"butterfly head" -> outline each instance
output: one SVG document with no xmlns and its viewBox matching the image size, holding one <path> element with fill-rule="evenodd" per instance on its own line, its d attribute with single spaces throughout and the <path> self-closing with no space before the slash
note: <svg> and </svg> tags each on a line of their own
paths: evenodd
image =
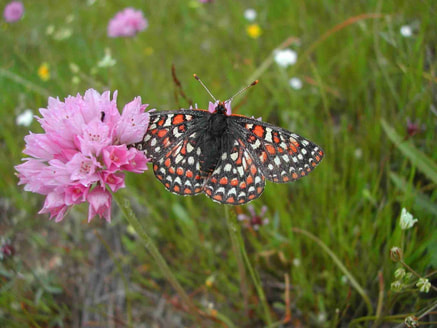
<svg viewBox="0 0 437 328">
<path fill-rule="evenodd" d="M 215 103 L 209 102 L 208 111 L 211 113 L 223 114 L 229 116 L 232 114 L 231 106 L 231 102 L 228 100 L 223 102 L 221 101 L 216 101 Z"/>
</svg>

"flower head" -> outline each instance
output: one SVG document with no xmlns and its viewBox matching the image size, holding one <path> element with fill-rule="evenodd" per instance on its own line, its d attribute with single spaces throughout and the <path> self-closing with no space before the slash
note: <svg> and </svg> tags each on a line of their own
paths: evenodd
<svg viewBox="0 0 437 328">
<path fill-rule="evenodd" d="M 13 257 L 15 253 L 15 249 L 10 240 L 2 238 L 0 244 L 0 260 L 4 260 Z"/>
<path fill-rule="evenodd" d="M 33 119 L 33 113 L 31 109 L 26 109 L 23 113 L 19 114 L 16 118 L 16 123 L 17 125 L 28 126 L 32 123 Z"/>
<path fill-rule="evenodd" d="M 259 25 L 257 24 L 252 24 L 248 26 L 246 30 L 248 35 L 252 38 L 256 39 L 257 38 L 261 35 L 261 29 Z"/>
<path fill-rule="evenodd" d="M 296 63 L 297 59 L 297 53 L 294 51 L 290 49 L 286 49 L 282 50 L 275 50 L 274 53 L 274 59 L 277 64 L 282 67 L 287 67 Z"/>
<path fill-rule="evenodd" d="M 257 13 L 255 9 L 249 8 L 244 11 L 244 16 L 246 20 L 251 21 L 251 22 L 255 20 L 257 16 Z"/>
<path fill-rule="evenodd" d="M 41 80 L 46 81 L 50 79 L 50 71 L 48 63 L 42 63 L 38 69 L 38 76 L 39 76 Z"/>
<path fill-rule="evenodd" d="M 413 33 L 411 26 L 407 25 L 405 25 L 400 28 L 400 34 L 404 37 L 410 37 L 414 34 Z"/>
<path fill-rule="evenodd" d="M 139 96 L 125 106 L 121 115 L 117 109 L 115 92 L 111 101 L 109 91 L 101 94 L 91 88 L 84 95 L 70 96 L 63 100 L 49 98 L 47 108 L 40 108 L 41 116 L 38 120 L 45 132 L 40 134 L 31 134 L 25 137 L 26 146 L 24 152 L 28 157 L 23 159 L 23 163 L 15 167 L 18 172 L 19 184 L 25 184 L 24 190 L 46 195 L 46 200 L 40 213 L 47 213 L 58 222 L 62 220 L 67 210 L 73 205 L 89 201 L 89 222 L 96 214 L 110 221 L 111 194 L 107 191 L 107 187 L 114 192 L 124 187 L 124 171 L 140 173 L 147 169 L 147 160 L 141 152 L 134 148 L 127 148 L 127 144 L 140 141 L 149 124 L 149 114 L 145 112 L 147 105 L 142 105 Z"/>
<path fill-rule="evenodd" d="M 21 1 L 13 1 L 6 5 L 3 14 L 5 21 L 11 23 L 20 20 L 23 15 L 24 11 L 24 7 Z"/>
<path fill-rule="evenodd" d="M 260 227 L 264 225 L 269 223 L 269 219 L 264 217 L 267 210 L 267 206 L 263 206 L 259 214 L 256 213 L 253 206 L 249 205 L 247 208 L 250 214 L 250 215 L 243 214 L 239 214 L 238 216 L 238 220 L 244 222 L 245 226 L 253 228 L 255 230 L 259 230 Z"/>
<path fill-rule="evenodd" d="M 145 30 L 148 26 L 148 22 L 145 18 L 141 10 L 136 10 L 132 8 L 125 8 L 124 10 L 117 13 L 110 21 L 108 25 L 107 31 L 109 37 L 126 37 L 135 36 L 139 32 Z"/>
<path fill-rule="evenodd" d="M 416 287 L 418 287 L 420 292 L 428 293 L 431 287 L 431 284 L 427 278 L 419 278 L 418 282 L 416 283 Z"/>
<path fill-rule="evenodd" d="M 401 212 L 400 221 L 400 223 L 401 229 L 406 230 L 414 226 L 414 225 L 418 220 L 419 219 L 414 219 L 411 213 L 409 213 L 404 207 Z"/>
<path fill-rule="evenodd" d="M 303 84 L 302 83 L 301 79 L 297 78 L 298 77 L 294 77 L 290 79 L 289 82 L 290 87 L 296 90 L 300 90 L 301 89 Z"/>
</svg>

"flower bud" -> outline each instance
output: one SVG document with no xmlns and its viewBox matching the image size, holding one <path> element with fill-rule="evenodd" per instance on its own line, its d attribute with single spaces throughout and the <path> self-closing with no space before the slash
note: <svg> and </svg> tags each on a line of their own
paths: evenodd
<svg viewBox="0 0 437 328">
<path fill-rule="evenodd" d="M 406 273 L 405 269 L 401 268 L 398 268 L 394 273 L 394 275 L 395 279 L 399 280 L 403 278 L 406 274 Z"/>
<path fill-rule="evenodd" d="M 403 254 L 402 249 L 401 249 L 398 247 L 392 247 L 390 250 L 390 257 L 392 261 L 397 262 L 398 262 L 403 259 Z"/>
<path fill-rule="evenodd" d="M 412 315 L 406 317 L 404 321 L 405 325 L 409 328 L 414 328 L 419 327 L 419 325 L 418 318 Z"/>
<path fill-rule="evenodd" d="M 395 292 L 401 292 L 404 286 L 404 284 L 399 280 L 395 280 L 397 281 L 392 282 L 390 286 L 391 290 Z"/>
</svg>

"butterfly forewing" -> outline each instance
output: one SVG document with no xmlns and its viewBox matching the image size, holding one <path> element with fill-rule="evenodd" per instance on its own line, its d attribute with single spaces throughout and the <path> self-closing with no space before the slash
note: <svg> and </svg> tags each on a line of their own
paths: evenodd
<svg viewBox="0 0 437 328">
<path fill-rule="evenodd" d="M 243 141 L 239 139 L 234 139 L 229 149 L 224 150 L 216 167 L 209 178 L 205 183 L 204 189 L 206 194 L 212 199 L 221 203 L 228 204 L 237 205 L 246 203 L 259 197 L 264 190 L 265 182 L 264 176 L 257 166 L 255 161 L 249 151 L 244 145 Z"/>
<path fill-rule="evenodd" d="M 172 150 L 177 143 L 184 139 L 195 131 L 197 123 L 203 118 L 205 112 L 201 110 L 179 110 L 175 111 L 151 112 L 149 127 L 143 138 L 141 145 L 147 157 L 154 161 L 167 154 L 167 152 Z"/>
<path fill-rule="evenodd" d="M 324 154 L 322 150 L 316 145 L 310 141 L 298 135 L 283 129 L 261 121 L 237 115 L 230 116 L 231 127 L 244 143 L 244 147 L 248 148 L 253 157 L 257 163 L 265 178 L 276 183 L 283 183 L 292 181 L 300 178 L 306 175 L 314 169 L 320 162 Z"/>
</svg>

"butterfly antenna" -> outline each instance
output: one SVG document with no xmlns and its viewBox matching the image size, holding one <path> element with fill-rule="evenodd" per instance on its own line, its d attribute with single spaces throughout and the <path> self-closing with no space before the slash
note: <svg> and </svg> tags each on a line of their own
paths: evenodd
<svg viewBox="0 0 437 328">
<path fill-rule="evenodd" d="M 204 88 L 212 98 L 215 101 L 213 102 L 217 102 L 216 98 L 215 98 L 206 86 L 200 79 L 196 74 L 193 74 L 193 76 Z"/>
<path fill-rule="evenodd" d="M 257 83 L 258 85 L 259 80 L 256 80 L 254 81 L 250 84 L 239 91 L 230 98 L 224 102 L 230 102 L 234 99 L 233 98 L 239 95 L 244 92 L 251 87 L 256 85 Z"/>
</svg>

